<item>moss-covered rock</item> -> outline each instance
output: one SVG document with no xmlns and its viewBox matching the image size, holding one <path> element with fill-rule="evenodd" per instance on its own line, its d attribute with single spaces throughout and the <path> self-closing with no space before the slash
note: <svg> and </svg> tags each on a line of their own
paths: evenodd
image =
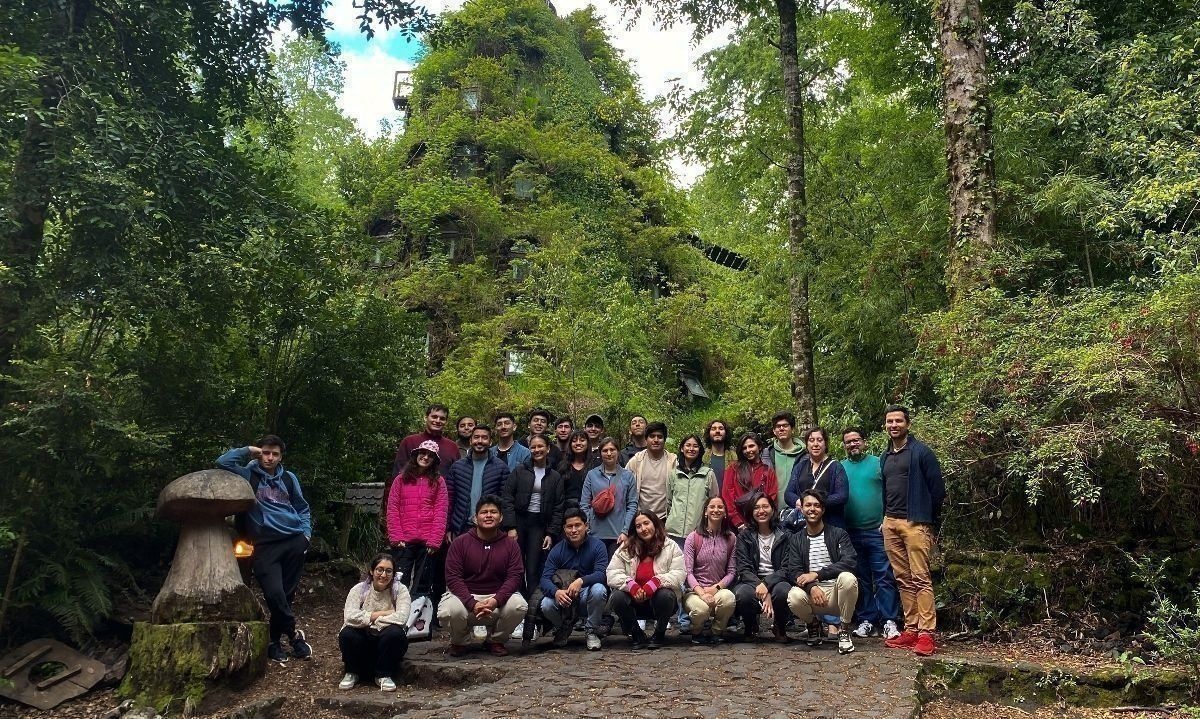
<svg viewBox="0 0 1200 719">
<path fill-rule="evenodd" d="M 242 689 L 264 673 L 267 659 L 268 629 L 265 622 L 205 622 L 170 624 L 135 623 L 130 651 L 130 669 L 119 690 L 121 696 L 134 699 L 140 704 L 152 706 L 162 713 L 179 713 L 186 707 L 202 708 L 205 697 L 214 688 Z"/>
<path fill-rule="evenodd" d="M 939 697 L 949 697 L 962 702 L 976 704 L 987 702 L 1019 707 L 1026 710 L 1042 706 L 1065 704 L 1071 706 L 1099 708 L 1127 705 L 1149 706 L 1187 703 L 1192 686 L 1189 679 L 1184 673 L 1144 669 L 1136 671 L 1115 668 L 1078 672 L 1026 662 L 1005 662 L 971 659 L 943 658 L 925 662 L 918 675 L 918 698 L 923 703 Z"/>
</svg>

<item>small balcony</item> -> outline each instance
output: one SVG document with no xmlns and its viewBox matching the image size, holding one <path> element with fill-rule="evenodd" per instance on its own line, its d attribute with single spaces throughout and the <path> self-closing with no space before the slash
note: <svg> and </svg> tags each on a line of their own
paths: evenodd
<svg viewBox="0 0 1200 719">
<path fill-rule="evenodd" d="M 401 70 L 395 72 L 393 87 L 393 102 L 394 106 L 397 111 L 407 111 L 409 107 L 409 103 L 413 88 L 412 75 L 412 70 Z"/>
</svg>

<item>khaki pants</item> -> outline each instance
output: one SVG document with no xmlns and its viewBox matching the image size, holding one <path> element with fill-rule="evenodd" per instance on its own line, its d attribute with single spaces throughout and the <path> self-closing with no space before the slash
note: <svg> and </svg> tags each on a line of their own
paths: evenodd
<svg viewBox="0 0 1200 719">
<path fill-rule="evenodd" d="M 692 621 L 693 632 L 699 631 L 704 622 L 713 619 L 712 631 L 716 636 L 724 631 L 735 609 L 735 597 L 732 591 L 726 588 L 720 588 L 715 594 L 715 607 L 711 607 L 694 592 L 688 592 L 684 598 L 684 607 Z"/>
<path fill-rule="evenodd" d="M 442 624 L 448 628 L 451 644 L 464 645 L 470 641 L 472 626 L 484 626 L 489 628 L 487 641 L 497 643 L 506 643 L 513 631 L 525 617 L 528 602 L 519 593 L 515 593 L 501 606 L 486 619 L 477 619 L 453 593 L 447 592 L 442 598 L 438 607 L 438 617 Z M 477 595 L 471 595 L 477 600 L 489 598 L 494 595 Z"/>
<path fill-rule="evenodd" d="M 813 607 L 809 591 L 794 586 L 788 593 L 787 597 L 789 609 L 801 622 L 806 624 L 813 621 L 814 614 L 832 614 L 835 607 L 844 628 L 848 628 L 853 618 L 858 596 L 858 581 L 852 572 L 841 572 L 836 579 L 816 583 L 827 596 L 827 604 L 822 607 Z"/>
<path fill-rule="evenodd" d="M 903 611 L 906 630 L 932 632 L 936 630 L 935 602 L 929 565 L 934 540 L 932 524 L 916 523 L 907 520 L 885 517 L 882 527 L 882 532 L 885 549 L 894 572 Z"/>
</svg>

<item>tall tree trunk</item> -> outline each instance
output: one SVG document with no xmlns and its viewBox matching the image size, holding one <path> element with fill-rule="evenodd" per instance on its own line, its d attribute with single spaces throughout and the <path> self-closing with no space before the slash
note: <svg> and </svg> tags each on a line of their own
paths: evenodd
<svg viewBox="0 0 1200 719">
<path fill-rule="evenodd" d="M 994 168 L 990 135 L 991 123 L 983 23 L 980 0 L 938 0 L 935 9 L 935 19 L 938 25 L 944 100 L 944 120 L 947 142 L 948 193 L 950 208 L 950 256 L 947 274 L 947 283 L 953 301 L 988 283 L 986 264 L 996 245 L 995 194 Z"/>
<path fill-rule="evenodd" d="M 787 180 L 789 317 L 791 326 L 791 364 L 793 391 L 797 420 L 801 426 L 815 426 L 817 421 L 815 379 L 809 300 L 809 276 L 805 166 L 804 97 L 799 68 L 796 18 L 797 5 L 795 0 L 776 0 L 780 24 L 779 49 L 790 140 L 786 170 Z"/>
<path fill-rule="evenodd" d="M 0 232 L 0 264 L 6 265 L 11 274 L 0 285 L 0 373 L 6 371 L 23 336 L 34 323 L 29 316 L 37 300 L 36 273 L 44 242 L 45 224 L 53 188 L 54 127 L 55 115 L 66 94 L 66 55 L 70 52 L 74 36 L 81 32 L 92 8 L 91 0 L 74 0 L 64 6 L 57 28 L 62 49 L 57 58 L 47 64 L 49 70 L 39 78 L 40 106 L 27 111 L 25 130 L 13 167 L 11 187 L 4 207 L 6 228 Z"/>
</svg>

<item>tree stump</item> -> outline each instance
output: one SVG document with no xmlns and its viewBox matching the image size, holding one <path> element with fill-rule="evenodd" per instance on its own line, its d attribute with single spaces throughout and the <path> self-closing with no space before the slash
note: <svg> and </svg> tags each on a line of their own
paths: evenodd
<svg viewBox="0 0 1200 719">
<path fill-rule="evenodd" d="M 238 689 L 246 686 L 265 672 L 268 632 L 258 600 L 241 579 L 225 517 L 252 509 L 256 500 L 247 481 L 237 475 L 223 470 L 205 470 L 180 477 L 163 489 L 158 497 L 157 515 L 182 523 L 178 546 L 167 577 L 153 604 L 150 623 L 135 623 L 130 658 L 130 670 L 119 693 L 167 713 L 199 708 L 209 690 L 218 686 Z"/>
</svg>

